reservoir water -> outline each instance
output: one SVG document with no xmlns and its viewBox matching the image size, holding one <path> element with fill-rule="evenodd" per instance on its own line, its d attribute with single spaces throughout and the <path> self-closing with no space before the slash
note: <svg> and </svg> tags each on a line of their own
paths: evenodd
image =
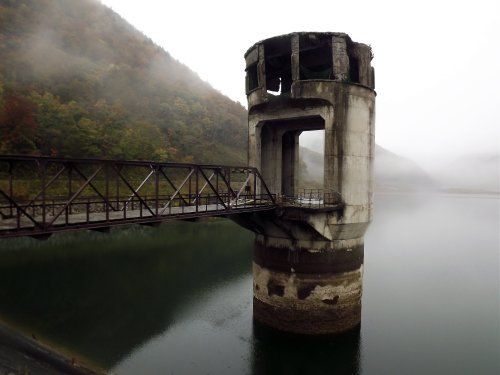
<svg viewBox="0 0 500 375">
<path fill-rule="evenodd" d="M 500 374 L 499 355 L 500 201 L 498 197 L 463 195 L 379 195 L 375 197 L 375 217 L 365 237 L 364 282 L 362 324 L 359 330 L 335 337 L 304 337 L 277 332 L 252 323 L 252 280 L 251 271 L 253 234 L 226 220 L 166 223 L 158 228 L 134 227 L 113 230 L 110 234 L 86 232 L 57 235 L 44 242 L 26 238 L 0 241 L 0 319 L 74 356 L 81 358 L 114 374 L 440 374 Z"/>
</svg>

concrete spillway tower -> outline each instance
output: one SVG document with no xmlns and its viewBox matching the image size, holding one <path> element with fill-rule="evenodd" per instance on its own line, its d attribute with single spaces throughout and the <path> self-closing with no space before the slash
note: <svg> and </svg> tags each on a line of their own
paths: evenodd
<svg viewBox="0 0 500 375">
<path fill-rule="evenodd" d="M 246 90 L 248 101 L 249 165 L 259 168 L 271 192 L 281 197 L 283 203 L 275 213 L 256 213 L 236 220 L 256 232 L 253 270 L 254 280 L 254 320 L 287 331 L 312 334 L 341 332 L 360 325 L 364 244 L 363 236 L 372 218 L 372 182 L 375 106 L 374 71 L 371 66 L 372 52 L 369 46 L 354 42 L 345 33 L 321 33 L 305 32 L 279 36 L 256 43 L 246 53 Z M 319 206 L 302 205 L 300 200 L 292 200 L 298 195 L 299 155 L 298 139 L 301 133 L 309 130 L 324 130 L 324 191 L 332 194 L 323 196 Z"/>
</svg>

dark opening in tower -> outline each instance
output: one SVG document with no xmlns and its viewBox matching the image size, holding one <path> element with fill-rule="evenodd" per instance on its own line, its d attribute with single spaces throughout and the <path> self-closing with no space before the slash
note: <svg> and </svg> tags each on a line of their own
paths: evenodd
<svg viewBox="0 0 500 375">
<path fill-rule="evenodd" d="M 291 91 L 292 78 L 291 63 L 291 36 L 286 36 L 284 37 L 267 40 L 264 44 L 266 84 L 267 91 L 272 94 L 285 94 Z"/>
<path fill-rule="evenodd" d="M 353 56 L 349 56 L 349 76 L 350 82 L 355 83 L 360 83 L 359 72 L 359 63 L 357 58 Z"/>
<path fill-rule="evenodd" d="M 248 93 L 257 88 L 258 86 L 258 78 L 257 67 L 257 63 L 255 63 L 247 67 L 246 72 L 246 92 Z"/>
<path fill-rule="evenodd" d="M 321 79 L 333 79 L 333 68 L 332 45 L 332 40 L 330 35 L 307 34 L 299 36 L 299 44 L 300 80 Z"/>
</svg>

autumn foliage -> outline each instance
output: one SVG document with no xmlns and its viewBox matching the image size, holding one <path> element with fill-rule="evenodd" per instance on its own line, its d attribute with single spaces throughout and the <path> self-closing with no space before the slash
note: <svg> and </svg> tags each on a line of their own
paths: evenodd
<svg viewBox="0 0 500 375">
<path fill-rule="evenodd" d="M 160 160 L 181 161 L 244 163 L 246 155 L 246 109 L 217 92 L 185 66 L 181 64 L 109 9 L 94 0 L 67 1 L 63 0 L 0 0 L 0 153 Z"/>
</svg>

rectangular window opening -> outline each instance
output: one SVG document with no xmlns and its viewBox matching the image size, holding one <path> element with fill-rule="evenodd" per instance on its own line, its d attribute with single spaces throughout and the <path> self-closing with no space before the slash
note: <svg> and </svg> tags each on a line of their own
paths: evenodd
<svg viewBox="0 0 500 375">
<path fill-rule="evenodd" d="M 259 86 L 258 85 L 257 63 L 250 65 L 246 70 L 246 85 L 247 85 L 246 89 L 247 93 L 257 88 Z"/>
<path fill-rule="evenodd" d="M 359 76 L 359 64 L 358 59 L 354 58 L 356 57 L 351 56 L 349 59 L 349 78 L 351 82 L 356 83 L 360 83 Z"/>
<path fill-rule="evenodd" d="M 266 42 L 264 46 L 265 50 L 265 60 L 266 86 L 267 92 L 274 95 L 288 94 L 291 90 L 292 79 L 291 62 L 291 38 L 287 36 L 288 37 L 272 39 Z"/>
<path fill-rule="evenodd" d="M 317 35 L 312 35 L 301 35 L 299 38 L 300 53 L 299 51 L 300 73 L 300 80 L 321 79 L 333 79 L 333 67 L 332 48 L 331 37 L 321 37 Z"/>
</svg>

